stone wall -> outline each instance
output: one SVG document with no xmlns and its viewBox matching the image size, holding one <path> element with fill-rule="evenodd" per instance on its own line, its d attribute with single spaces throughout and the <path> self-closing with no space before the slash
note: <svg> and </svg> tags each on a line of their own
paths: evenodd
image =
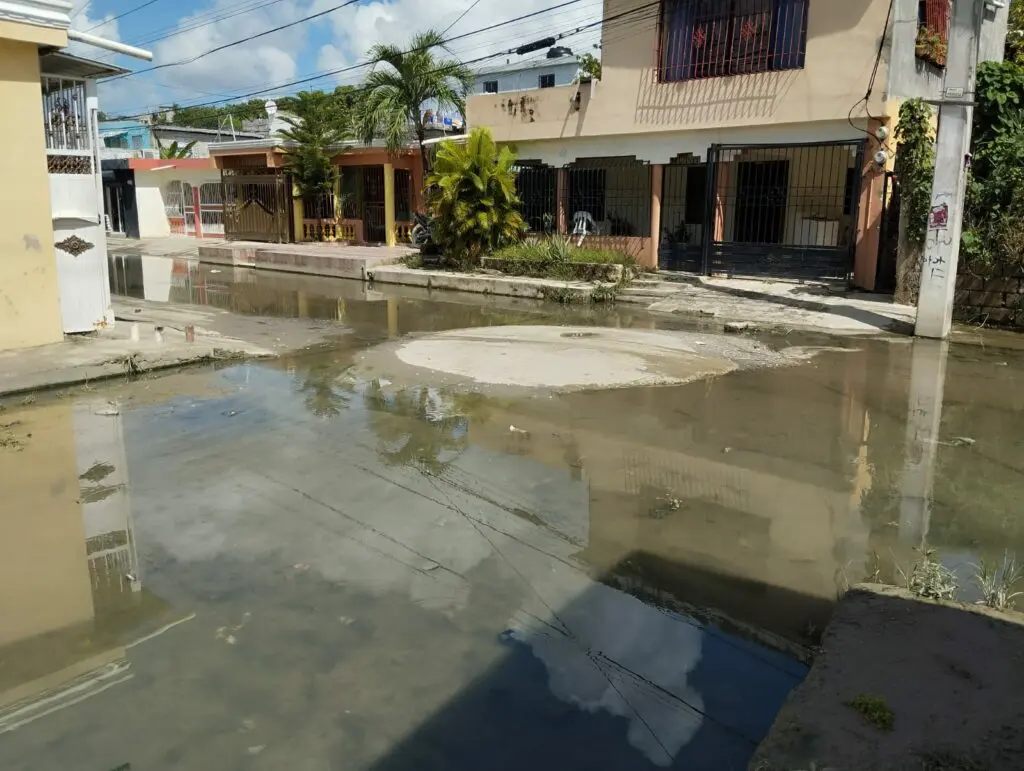
<svg viewBox="0 0 1024 771">
<path fill-rule="evenodd" d="M 1012 326 L 1024 329 L 1024 271 L 1019 265 L 997 267 L 991 276 L 983 277 L 961 272 L 957 279 L 954 300 L 954 319 L 961 322 Z"/>
</svg>

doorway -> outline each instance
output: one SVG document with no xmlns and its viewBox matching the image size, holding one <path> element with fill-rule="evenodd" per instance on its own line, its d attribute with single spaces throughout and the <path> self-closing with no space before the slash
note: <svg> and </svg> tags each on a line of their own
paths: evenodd
<svg viewBox="0 0 1024 771">
<path fill-rule="evenodd" d="M 738 243 L 781 244 L 784 236 L 788 192 L 789 160 L 771 160 L 767 161 L 746 161 L 738 163 L 733 241 Z"/>
</svg>

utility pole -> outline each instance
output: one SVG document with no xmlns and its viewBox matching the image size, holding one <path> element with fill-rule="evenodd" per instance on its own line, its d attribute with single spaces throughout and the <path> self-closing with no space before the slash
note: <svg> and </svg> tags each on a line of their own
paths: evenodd
<svg viewBox="0 0 1024 771">
<path fill-rule="evenodd" d="M 981 27 L 985 13 L 985 0 L 952 0 L 948 38 L 946 67 L 942 95 L 936 102 L 939 106 L 934 173 L 921 275 L 915 336 L 945 340 L 950 333 L 970 148 L 976 71 Z"/>
</svg>

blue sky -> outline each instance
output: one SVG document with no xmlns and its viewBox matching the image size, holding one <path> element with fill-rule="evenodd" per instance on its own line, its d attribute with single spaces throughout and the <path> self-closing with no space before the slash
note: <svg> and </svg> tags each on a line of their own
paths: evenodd
<svg viewBox="0 0 1024 771">
<path fill-rule="evenodd" d="M 470 10 L 473 0 L 359 0 L 355 5 L 189 63 L 110 82 L 100 87 L 101 108 L 109 113 L 141 113 L 169 103 L 194 104 L 262 90 L 260 98 L 298 91 L 282 84 L 361 62 L 367 49 L 376 42 L 404 44 L 418 31 L 434 26 L 442 30 L 455 23 L 447 36 L 475 33 L 452 43 L 453 52 L 464 60 L 500 54 L 478 66 L 503 62 L 508 49 L 550 35 L 565 33 L 600 20 L 603 0 L 573 0 L 568 6 L 493 30 L 478 32 L 481 28 L 565 3 L 569 0 L 480 0 Z M 176 62 L 341 4 L 345 0 L 156 0 L 152 5 L 118 19 L 113 18 L 146 0 L 77 0 L 71 27 L 152 50 L 155 65 Z M 134 70 L 146 69 L 149 63 L 74 43 L 75 54 L 113 62 Z M 301 87 L 329 88 L 342 83 L 357 84 L 366 70 L 362 68 L 344 74 L 325 77 Z M 564 39 L 575 52 L 590 51 L 599 38 L 599 26 Z"/>
</svg>

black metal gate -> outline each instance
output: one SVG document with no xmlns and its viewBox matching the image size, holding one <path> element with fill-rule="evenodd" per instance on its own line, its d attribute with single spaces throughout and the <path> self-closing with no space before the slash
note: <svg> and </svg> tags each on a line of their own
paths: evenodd
<svg viewBox="0 0 1024 771">
<path fill-rule="evenodd" d="M 865 141 L 767 145 L 715 145 L 709 148 L 705 214 L 702 271 L 709 273 L 804 279 L 848 279 L 852 271 Z"/>
<path fill-rule="evenodd" d="M 704 242 L 708 227 L 707 186 L 708 166 L 690 154 L 664 165 L 661 204 L 661 221 L 662 229 L 659 242 L 659 269 L 664 270 L 699 272 L 703 270 Z"/>
<path fill-rule="evenodd" d="M 292 210 L 290 193 L 286 175 L 268 171 L 270 170 L 222 169 L 221 176 L 223 188 L 225 238 L 229 240 L 246 240 L 270 242 L 286 242 L 290 240 L 290 226 Z"/>
</svg>

